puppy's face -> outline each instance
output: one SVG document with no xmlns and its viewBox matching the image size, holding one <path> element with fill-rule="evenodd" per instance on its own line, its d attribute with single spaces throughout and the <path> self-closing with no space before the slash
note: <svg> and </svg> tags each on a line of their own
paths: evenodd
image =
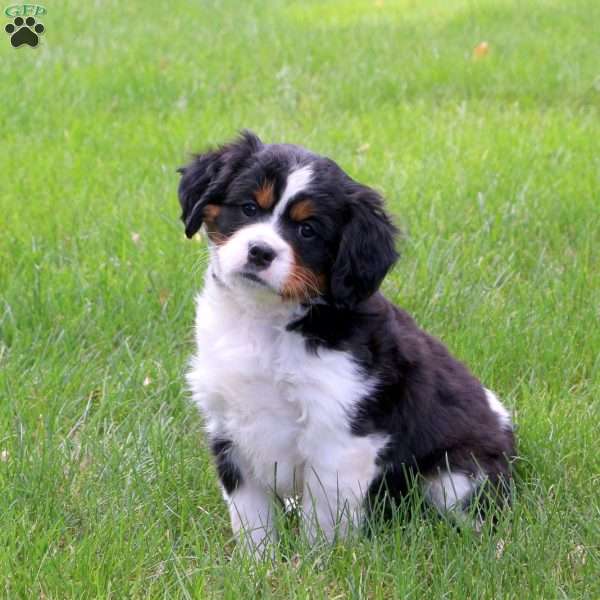
<svg viewBox="0 0 600 600">
<path fill-rule="evenodd" d="M 210 241 L 212 267 L 216 276 L 227 286 L 261 298 L 270 297 L 285 302 L 308 303 L 318 297 L 340 306 L 350 307 L 375 291 L 396 257 L 393 241 L 394 228 L 383 210 L 381 197 L 372 190 L 353 181 L 331 160 L 291 145 L 265 145 L 254 135 L 246 132 L 241 138 L 214 151 L 200 155 L 182 170 L 179 193 L 186 233 L 190 238 L 204 224 Z"/>
<path fill-rule="evenodd" d="M 220 202 L 207 204 L 204 210 L 204 222 L 213 250 L 213 268 L 220 279 L 229 287 L 246 286 L 250 293 L 266 292 L 280 296 L 284 300 L 306 301 L 324 293 L 327 262 L 333 247 L 336 228 L 324 228 L 318 219 L 315 203 L 310 197 L 313 172 L 309 165 L 289 165 L 284 161 L 266 174 L 262 161 L 258 160 L 253 166 L 242 170 L 232 183 Z"/>
</svg>

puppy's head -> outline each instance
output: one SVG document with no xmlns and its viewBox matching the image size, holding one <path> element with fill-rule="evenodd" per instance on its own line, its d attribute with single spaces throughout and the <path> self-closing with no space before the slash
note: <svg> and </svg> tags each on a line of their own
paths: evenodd
<svg viewBox="0 0 600 600">
<path fill-rule="evenodd" d="M 189 165 L 181 169 L 179 195 L 186 235 L 191 238 L 203 224 L 210 241 L 212 267 L 216 276 L 228 287 L 245 290 L 248 294 L 267 295 L 286 301 L 308 303 L 318 297 L 337 306 L 349 308 L 374 293 L 397 257 L 394 247 L 395 228 L 384 211 L 382 198 L 373 190 L 354 181 L 330 160 L 293 145 L 264 144 L 252 133 L 244 132 L 240 138 L 215 150 L 197 155 Z"/>
</svg>

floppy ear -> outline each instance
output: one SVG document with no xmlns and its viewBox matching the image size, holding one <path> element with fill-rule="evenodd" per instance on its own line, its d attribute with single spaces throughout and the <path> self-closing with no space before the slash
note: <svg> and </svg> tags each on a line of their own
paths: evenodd
<svg viewBox="0 0 600 600">
<path fill-rule="evenodd" d="M 376 292 L 385 276 L 398 257 L 394 244 L 394 238 L 397 231 L 383 208 L 383 200 L 377 192 L 364 186 L 356 184 L 350 198 L 350 218 L 343 231 L 336 259 L 331 272 L 330 287 L 333 302 L 340 307 L 350 308 Z"/>
<path fill-rule="evenodd" d="M 220 204 L 225 196 L 229 184 L 248 159 L 263 145 L 260 139 L 250 131 L 243 131 L 238 139 L 215 150 L 198 155 L 186 166 L 177 170 L 182 175 L 178 191 L 182 211 L 181 218 L 185 225 L 185 234 L 189 239 L 199 230 L 203 222 L 204 210 L 207 204 Z"/>
</svg>

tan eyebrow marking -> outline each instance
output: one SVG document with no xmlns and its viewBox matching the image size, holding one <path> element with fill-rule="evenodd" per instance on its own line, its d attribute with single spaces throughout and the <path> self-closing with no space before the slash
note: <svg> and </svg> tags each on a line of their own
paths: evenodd
<svg viewBox="0 0 600 600">
<path fill-rule="evenodd" d="M 314 215 L 315 213 L 315 206 L 312 200 L 308 199 L 299 201 L 293 205 L 290 210 L 290 216 L 292 220 L 297 221 L 302 221 Z"/>
<path fill-rule="evenodd" d="M 258 204 L 262 209 L 267 210 L 273 206 L 274 202 L 274 183 L 271 181 L 265 181 L 261 186 L 255 193 L 255 198 Z"/>
</svg>

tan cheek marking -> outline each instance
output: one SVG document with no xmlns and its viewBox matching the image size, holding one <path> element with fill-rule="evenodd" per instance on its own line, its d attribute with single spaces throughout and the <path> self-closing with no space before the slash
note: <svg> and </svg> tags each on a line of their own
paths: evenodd
<svg viewBox="0 0 600 600">
<path fill-rule="evenodd" d="M 216 205 L 209 204 L 204 207 L 203 212 L 203 217 L 205 222 L 210 223 L 214 222 L 219 215 L 221 211 L 220 206 Z"/>
<path fill-rule="evenodd" d="M 295 253 L 293 266 L 289 275 L 282 288 L 282 296 L 287 300 L 306 301 L 319 296 L 324 292 L 326 283 L 325 275 L 316 273 L 302 264 Z"/>
<path fill-rule="evenodd" d="M 255 193 L 255 198 L 258 204 L 263 210 L 267 210 L 271 208 L 274 203 L 274 186 L 273 182 L 265 182 Z"/>
<path fill-rule="evenodd" d="M 314 215 L 315 213 L 315 207 L 313 201 L 309 199 L 305 199 L 307 200 L 302 200 L 291 207 L 290 214 L 291 219 L 299 222 L 304 220 Z"/>
<path fill-rule="evenodd" d="M 221 211 L 221 206 L 209 204 L 203 209 L 203 217 L 208 237 L 216 244 L 223 244 L 227 239 L 227 237 L 220 233 L 217 228 L 216 221 Z"/>
</svg>

